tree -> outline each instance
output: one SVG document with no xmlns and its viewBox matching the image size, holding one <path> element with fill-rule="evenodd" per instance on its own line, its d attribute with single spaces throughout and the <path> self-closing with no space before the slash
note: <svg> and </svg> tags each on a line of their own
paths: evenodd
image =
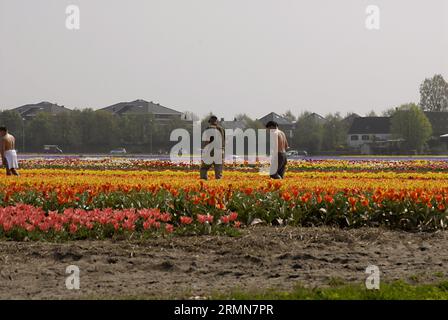
<svg viewBox="0 0 448 320">
<path fill-rule="evenodd" d="M 393 107 L 395 108 L 390 108 L 382 112 L 382 116 L 387 117 L 391 117 L 397 110 L 397 108 Z"/>
<path fill-rule="evenodd" d="M 52 121 L 54 122 L 53 127 L 56 140 L 55 139 L 56 144 L 62 148 L 62 150 L 73 149 L 79 148 L 82 144 L 82 142 L 79 138 L 80 134 L 80 130 L 76 124 L 74 118 L 70 113 L 66 112 L 62 112 L 55 115 Z"/>
<path fill-rule="evenodd" d="M 237 114 L 235 117 L 236 120 L 245 122 L 246 128 L 257 129 L 262 129 L 266 127 L 260 121 L 252 119 L 251 117 L 246 114 Z"/>
<path fill-rule="evenodd" d="M 392 133 L 395 137 L 405 139 L 404 143 L 408 151 L 415 150 L 418 152 L 422 152 L 426 142 L 430 138 L 432 131 L 431 124 L 422 110 L 415 104 L 401 105 L 392 116 L 391 121 L 391 129 Z"/>
<path fill-rule="evenodd" d="M 22 129 L 23 124 L 23 120 L 18 112 L 9 110 L 5 110 L 5 111 L 0 112 L 0 123 L 8 128 L 9 131 L 15 134 L 19 134 Z"/>
<path fill-rule="evenodd" d="M 78 139 L 82 146 L 80 151 L 95 151 L 91 148 L 92 144 L 92 140 L 94 133 L 94 127 L 96 126 L 95 119 L 95 111 L 91 109 L 83 109 L 82 111 L 78 110 L 73 111 L 70 116 L 74 118 L 75 123 L 80 133 Z"/>
<path fill-rule="evenodd" d="M 282 116 L 286 119 L 293 123 L 296 122 L 297 118 L 294 115 L 291 110 L 287 110 Z"/>
<path fill-rule="evenodd" d="M 321 149 L 323 137 L 323 127 L 322 123 L 313 117 L 310 117 L 311 113 L 309 112 L 304 112 L 299 118 L 296 123 L 296 128 L 294 132 L 293 144 L 299 148 L 301 148 L 312 153 L 318 153 Z"/>
<path fill-rule="evenodd" d="M 184 129 L 188 131 L 192 134 L 191 129 L 192 129 L 188 122 L 180 118 L 176 119 L 172 119 L 166 122 L 159 122 L 155 120 L 150 120 L 154 125 L 152 133 L 152 141 L 150 141 L 149 150 L 151 150 L 151 144 L 152 146 L 152 152 L 168 152 L 177 142 L 170 141 L 171 132 L 177 129 Z M 154 116 L 151 114 L 152 118 Z"/>
<path fill-rule="evenodd" d="M 210 117 L 214 115 L 212 112 L 209 112 L 208 114 L 204 116 L 201 120 L 201 130 L 204 131 L 209 125 L 208 120 L 209 122 Z"/>
<path fill-rule="evenodd" d="M 377 117 L 377 115 L 375 111 L 373 110 L 370 111 L 370 112 L 366 114 L 366 117 Z"/>
<path fill-rule="evenodd" d="M 11 133 L 15 136 L 16 140 L 16 145 L 22 147 L 23 149 L 23 140 L 24 126 L 24 122 L 22 118 L 18 112 L 9 110 L 5 110 L 5 111 L 0 112 L 0 125 L 5 126 L 6 126 Z"/>
<path fill-rule="evenodd" d="M 28 120 L 23 120 L 19 113 L 12 111 L 0 111 L 0 125 L 5 125 L 16 138 L 16 144 L 20 149 L 26 141 L 26 151 L 42 151 L 43 145 L 52 144 L 60 146 L 64 152 L 107 152 L 113 148 L 124 147 L 135 153 L 162 152 L 168 152 L 174 143 L 170 141 L 170 135 L 173 130 L 181 128 L 186 129 L 192 134 L 192 121 L 186 121 L 180 117 L 167 120 L 156 119 L 155 114 L 128 114 L 121 116 L 117 116 L 105 111 L 88 109 L 80 110 L 76 109 L 71 112 L 59 113 L 55 115 L 43 112 Z M 26 140 L 22 138 L 24 132 Z"/>
<path fill-rule="evenodd" d="M 76 131 L 79 135 L 77 145 L 82 145 L 78 151 L 87 152 L 106 152 L 110 150 L 110 148 L 120 147 L 121 141 L 120 142 L 122 132 L 118 126 L 119 121 L 117 117 L 105 111 L 100 110 L 96 111 L 89 109 L 85 109 L 81 111 L 77 110 L 72 111 L 69 117 L 73 117 L 74 126 L 76 126 Z"/>
<path fill-rule="evenodd" d="M 26 138 L 27 144 L 33 151 L 42 151 L 43 145 L 52 144 L 56 144 L 56 136 L 54 133 L 54 129 L 52 115 L 45 113 L 38 113 L 26 126 L 26 132 L 28 133 Z"/>
<path fill-rule="evenodd" d="M 441 75 L 436 75 L 431 79 L 425 79 L 420 88 L 420 93 L 421 97 L 420 100 L 420 104 L 421 108 L 425 111 L 448 111 L 448 84 Z"/>
<path fill-rule="evenodd" d="M 112 148 L 120 147 L 120 141 L 116 138 L 119 136 L 119 132 L 117 122 L 117 117 L 111 113 L 101 110 L 94 111 L 93 120 L 95 124 L 92 130 L 92 135 L 90 138 L 90 143 L 92 147 L 101 152 L 108 151 Z"/>
<path fill-rule="evenodd" d="M 338 112 L 334 114 L 330 114 L 325 117 L 326 120 L 323 125 L 323 137 L 325 137 L 322 142 L 322 149 L 329 151 L 334 151 L 340 147 L 345 144 L 348 130 L 347 126 Z"/>
</svg>

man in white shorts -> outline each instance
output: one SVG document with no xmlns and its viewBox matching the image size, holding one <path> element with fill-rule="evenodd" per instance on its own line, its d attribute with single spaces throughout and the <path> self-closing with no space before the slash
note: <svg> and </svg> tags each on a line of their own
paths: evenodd
<svg viewBox="0 0 448 320">
<path fill-rule="evenodd" d="M 19 175 L 17 171 L 18 167 L 18 163 L 17 154 L 15 148 L 15 139 L 13 135 L 9 134 L 7 128 L 3 126 L 4 127 L 0 127 L 1 151 L 2 161 L 6 168 L 6 175 L 14 175 L 18 176 Z"/>
</svg>

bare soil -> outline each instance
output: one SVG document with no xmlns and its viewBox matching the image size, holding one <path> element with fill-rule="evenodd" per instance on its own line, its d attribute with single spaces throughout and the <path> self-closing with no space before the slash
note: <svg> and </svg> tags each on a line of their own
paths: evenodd
<svg viewBox="0 0 448 320">
<path fill-rule="evenodd" d="M 267 289 L 290 290 L 299 282 L 305 286 L 316 287 L 327 286 L 334 278 L 346 282 L 363 283 L 367 276 L 364 269 L 372 263 L 380 268 L 382 281 L 402 280 L 427 283 L 439 281 L 448 275 L 448 232 L 426 233 L 410 233 L 372 228 L 349 230 L 326 228 L 305 228 L 256 226 L 242 231 L 241 237 L 211 236 L 189 236 L 166 238 L 156 238 L 144 241 L 82 241 L 59 243 L 0 241 L 0 299 L 150 298 L 205 298 L 213 294 L 230 292 L 234 289 L 248 291 Z M 68 290 L 65 284 L 67 275 L 65 271 L 68 265 L 77 265 L 80 269 L 80 290 Z"/>
</svg>

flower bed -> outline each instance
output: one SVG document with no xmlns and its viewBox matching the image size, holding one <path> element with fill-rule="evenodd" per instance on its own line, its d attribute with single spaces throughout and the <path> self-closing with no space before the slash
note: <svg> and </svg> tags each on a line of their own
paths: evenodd
<svg viewBox="0 0 448 320">
<path fill-rule="evenodd" d="M 197 234 L 207 232 L 232 232 L 237 227 L 258 223 L 309 226 L 328 225 L 349 228 L 367 226 L 380 226 L 411 231 L 432 231 L 446 228 L 448 210 L 448 174 L 441 163 L 422 162 L 419 170 L 392 170 L 393 166 L 386 168 L 384 163 L 379 164 L 383 169 L 373 169 L 372 164 L 362 163 L 363 170 L 347 170 L 347 162 L 331 162 L 311 163 L 309 170 L 289 170 L 285 180 L 270 180 L 266 175 L 242 170 L 226 171 L 222 180 L 200 181 L 197 170 L 179 170 L 168 167 L 162 171 L 151 170 L 85 169 L 23 169 L 20 178 L 0 176 L 0 207 L 5 216 L 11 215 L 0 222 L 0 230 L 3 236 L 26 237 L 26 233 L 34 234 L 37 229 L 39 235 L 66 238 L 101 238 L 131 233 L 143 236 L 154 234 L 193 232 Z M 21 232 L 10 229 L 11 217 L 26 217 L 26 210 L 43 220 L 36 225 L 32 223 L 11 224 Z M 141 219 L 141 212 L 159 212 L 170 217 L 168 221 L 156 221 L 158 228 Z M 74 216 L 81 216 L 87 224 L 52 222 Z M 98 221 L 99 217 L 113 219 L 124 216 L 123 224 Z M 53 227 L 63 225 L 59 233 Z M 49 232 L 45 233 L 40 226 L 48 227 Z M 233 217 L 238 214 L 238 221 Z"/>
<path fill-rule="evenodd" d="M 288 160 L 288 170 L 293 171 L 342 171 L 359 172 L 357 171 L 376 172 L 384 171 L 393 172 L 448 172 L 448 161 L 444 160 L 340 160 Z M 178 162 L 174 163 L 169 161 L 119 158 L 88 159 L 68 158 L 46 159 L 35 159 L 21 160 L 19 165 L 23 168 L 32 169 L 79 169 L 102 170 L 180 170 L 184 171 L 195 170 L 199 169 L 199 161 L 194 161 Z M 226 170 L 232 170 L 254 172 L 258 172 L 262 167 L 266 167 L 267 163 L 263 161 L 252 164 L 242 161 L 232 163 L 226 163 Z"/>
<path fill-rule="evenodd" d="M 216 219 L 210 215 L 199 215 L 192 217 L 161 212 L 159 209 L 132 209 L 114 210 L 109 208 L 104 210 L 96 209 L 88 211 L 81 209 L 66 209 L 61 212 L 53 211 L 46 212 L 41 208 L 23 204 L 0 208 L 0 237 L 17 240 L 32 239 L 101 239 L 124 235 L 134 235 L 138 237 L 152 236 L 156 234 L 169 234 L 174 232 L 191 233 L 216 233 L 221 231 L 226 232 L 233 228 L 239 228 L 238 213 L 223 214 Z"/>
</svg>

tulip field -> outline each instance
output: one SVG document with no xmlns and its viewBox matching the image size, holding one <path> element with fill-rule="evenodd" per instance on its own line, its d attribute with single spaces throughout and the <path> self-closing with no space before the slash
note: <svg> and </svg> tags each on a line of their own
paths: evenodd
<svg viewBox="0 0 448 320">
<path fill-rule="evenodd" d="M 34 159 L 21 161 L 21 177 L 0 176 L 0 237 L 14 240 L 33 239 L 100 239 L 131 236 L 141 238 L 169 234 L 236 234 L 241 229 L 256 224 L 302 226 L 336 226 L 342 228 L 357 228 L 367 226 L 377 226 L 408 231 L 433 231 L 446 228 L 448 224 L 448 162 L 420 160 L 414 161 L 355 161 L 333 160 L 311 161 L 302 160 L 289 162 L 285 180 L 271 180 L 261 170 L 267 164 L 259 163 L 250 165 L 245 163 L 234 164 L 226 166 L 223 180 L 215 180 L 211 173 L 208 181 L 199 180 L 198 163 L 173 163 L 162 161 L 118 159 L 91 160 L 69 159 L 45 160 Z"/>
<path fill-rule="evenodd" d="M 266 173 L 266 162 L 226 164 L 222 180 L 215 180 L 212 170 L 207 181 L 199 180 L 199 163 L 117 158 L 67 159 L 28 159 L 20 161 L 20 177 L 0 175 L 0 259 L 2 268 L 0 298 L 75 299 L 131 298 L 136 299 L 234 299 L 245 298 L 280 299 L 360 298 L 373 299 L 430 298 L 445 299 L 448 295 L 445 266 L 448 259 L 447 240 L 448 210 L 448 162 L 441 160 L 290 160 L 284 180 L 272 180 Z M 373 264 L 381 270 L 381 291 L 365 290 L 366 267 Z M 81 290 L 66 290 L 66 268 L 70 265 L 79 266 L 81 275 Z"/>
</svg>

